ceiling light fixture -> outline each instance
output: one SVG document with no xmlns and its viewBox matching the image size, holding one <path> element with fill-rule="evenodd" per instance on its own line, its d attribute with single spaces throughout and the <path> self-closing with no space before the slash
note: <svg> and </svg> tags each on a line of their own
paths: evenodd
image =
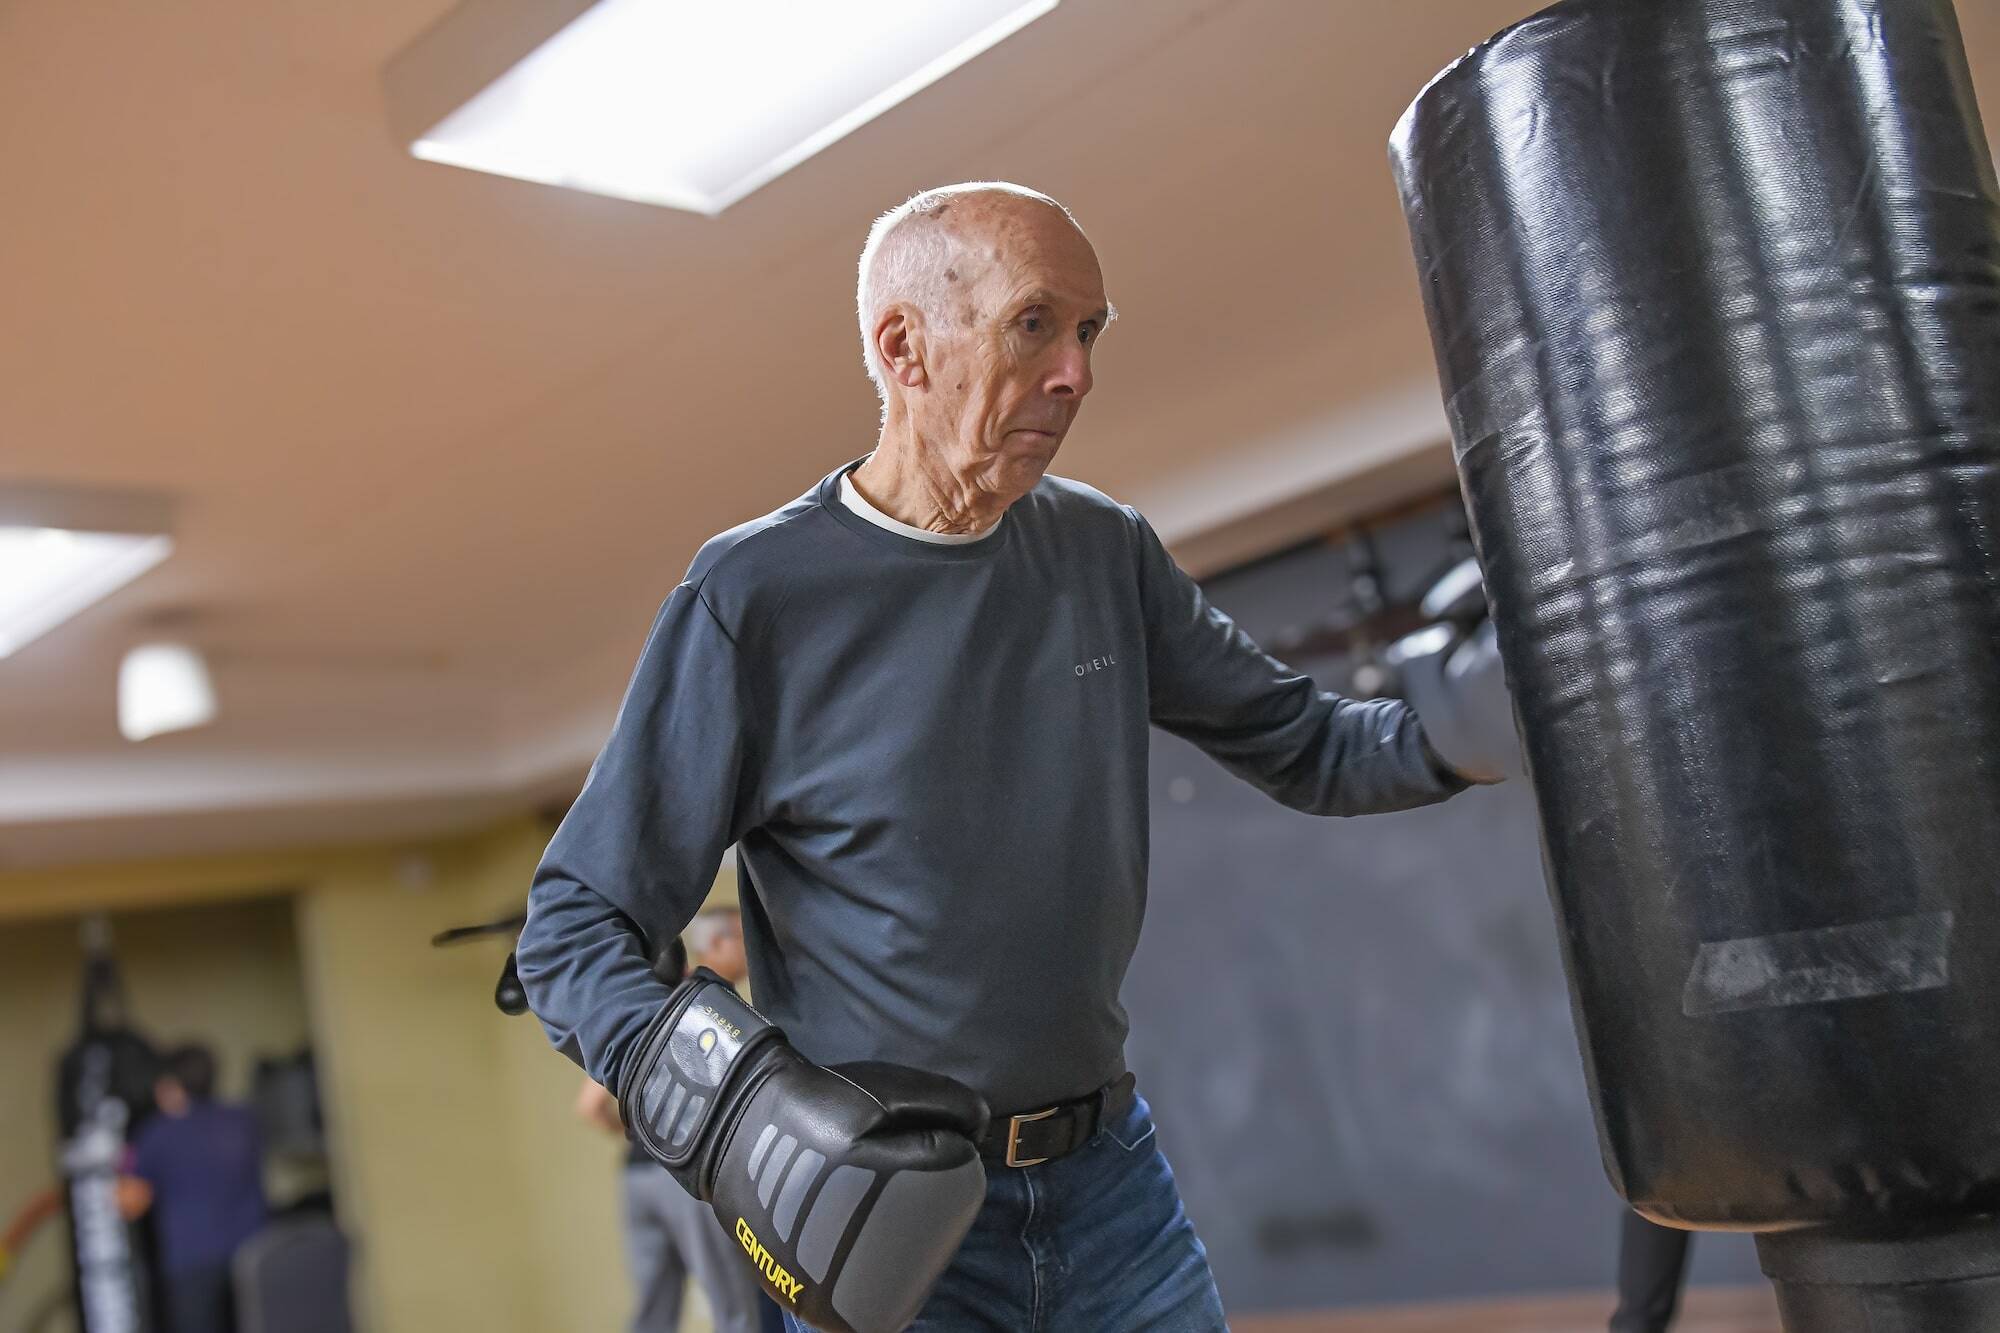
<svg viewBox="0 0 2000 1333">
<path fill-rule="evenodd" d="M 393 63 L 388 76 L 391 114 L 419 159 L 714 215 L 1050 11 L 1058 0 L 954 0 L 950 3 L 888 4 L 878 0 L 601 0 L 575 16 L 575 0 L 513 1 L 462 7 Z M 452 96 L 504 46 L 505 24 L 531 44 L 513 48 L 515 64 Z"/>
<path fill-rule="evenodd" d="M 118 723 L 121 734 L 129 741 L 141 741 L 160 734 L 199 727 L 213 721 L 217 712 L 216 698 L 207 663 L 197 650 L 183 643 L 165 642 L 141 645 L 130 650 L 122 660 L 118 680 Z"/>
<path fill-rule="evenodd" d="M 0 524 L 0 658 L 5 658 L 154 567 L 172 551 L 172 540 L 165 535 L 70 530 L 62 527 Z"/>
</svg>

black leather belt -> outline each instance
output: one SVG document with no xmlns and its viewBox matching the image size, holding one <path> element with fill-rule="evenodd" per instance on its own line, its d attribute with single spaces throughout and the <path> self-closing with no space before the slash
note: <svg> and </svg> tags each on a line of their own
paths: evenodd
<svg viewBox="0 0 2000 1333">
<path fill-rule="evenodd" d="M 1128 1072 L 1089 1094 L 1039 1110 L 994 1118 L 978 1146 L 983 1159 L 1011 1167 L 1028 1167 L 1064 1157 L 1090 1140 L 1106 1118 L 1123 1112 L 1133 1101 L 1135 1078 Z"/>
</svg>

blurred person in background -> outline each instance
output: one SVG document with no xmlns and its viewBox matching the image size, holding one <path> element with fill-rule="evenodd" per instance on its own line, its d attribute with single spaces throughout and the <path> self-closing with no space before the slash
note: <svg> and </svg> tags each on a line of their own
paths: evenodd
<svg viewBox="0 0 2000 1333">
<path fill-rule="evenodd" d="M 158 1112 L 140 1128 L 133 1142 L 131 1172 L 121 1183 L 121 1199 L 130 1218 L 151 1212 L 160 1250 L 160 1272 L 169 1333 L 233 1333 L 236 1324 L 230 1265 L 239 1246 L 264 1226 L 268 1212 L 263 1186 L 263 1144 L 258 1122 L 247 1108 L 215 1101 L 216 1059 L 206 1046 L 191 1043 L 169 1052 L 153 1089 Z"/>
<path fill-rule="evenodd" d="M 748 965 L 740 911 L 732 907 L 715 907 L 701 911 L 686 929 L 685 938 L 695 966 L 705 967 L 714 972 L 741 994 L 748 979 Z"/>
<path fill-rule="evenodd" d="M 782 1317 L 759 1289 L 752 1270 L 741 1262 L 737 1246 L 707 1206 L 687 1193 L 637 1144 L 630 1147 L 621 1179 L 626 1245 L 636 1301 L 630 1333 L 672 1333 L 681 1327 L 685 1282 L 691 1273 L 707 1300 L 716 1333 L 751 1333 L 782 1328 Z M 714 908 L 701 912 L 687 929 L 687 945 L 676 937 L 654 962 L 653 973 L 668 984 L 677 983 L 689 969 L 689 956 L 740 990 L 748 971 L 739 912 L 732 908 Z M 614 1096 L 588 1077 L 579 1090 L 576 1111 L 586 1122 L 621 1138 L 626 1136 Z"/>
</svg>

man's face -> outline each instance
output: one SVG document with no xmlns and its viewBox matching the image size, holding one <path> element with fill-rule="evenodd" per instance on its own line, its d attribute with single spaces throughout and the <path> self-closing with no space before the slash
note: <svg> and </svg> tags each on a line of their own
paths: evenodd
<svg viewBox="0 0 2000 1333">
<path fill-rule="evenodd" d="M 1101 273 L 1091 245 L 1059 211 L 1044 204 L 1014 202 L 962 232 L 957 255 L 945 275 L 943 306 L 927 319 L 925 364 L 930 390 L 921 397 L 920 431 L 960 480 L 988 492 L 1019 495 L 1032 488 L 1050 465 L 1092 386 L 1091 359 L 1094 343 L 1110 317 Z"/>
<path fill-rule="evenodd" d="M 748 970 L 740 916 L 730 912 L 721 918 L 723 928 L 717 932 L 711 946 L 699 962 L 732 983 L 740 983 L 748 976 Z"/>
</svg>

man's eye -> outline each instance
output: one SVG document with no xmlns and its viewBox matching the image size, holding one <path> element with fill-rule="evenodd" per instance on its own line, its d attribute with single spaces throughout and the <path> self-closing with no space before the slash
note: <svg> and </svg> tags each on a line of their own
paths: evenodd
<svg viewBox="0 0 2000 1333">
<path fill-rule="evenodd" d="M 1093 340 L 1098 330 L 1094 324 L 1085 324 L 1079 328 L 1079 341 L 1087 346 Z"/>
<path fill-rule="evenodd" d="M 1023 316 L 1020 322 L 1023 329 L 1030 333 L 1039 333 L 1043 331 L 1044 319 L 1040 314 L 1031 313 Z"/>
</svg>

